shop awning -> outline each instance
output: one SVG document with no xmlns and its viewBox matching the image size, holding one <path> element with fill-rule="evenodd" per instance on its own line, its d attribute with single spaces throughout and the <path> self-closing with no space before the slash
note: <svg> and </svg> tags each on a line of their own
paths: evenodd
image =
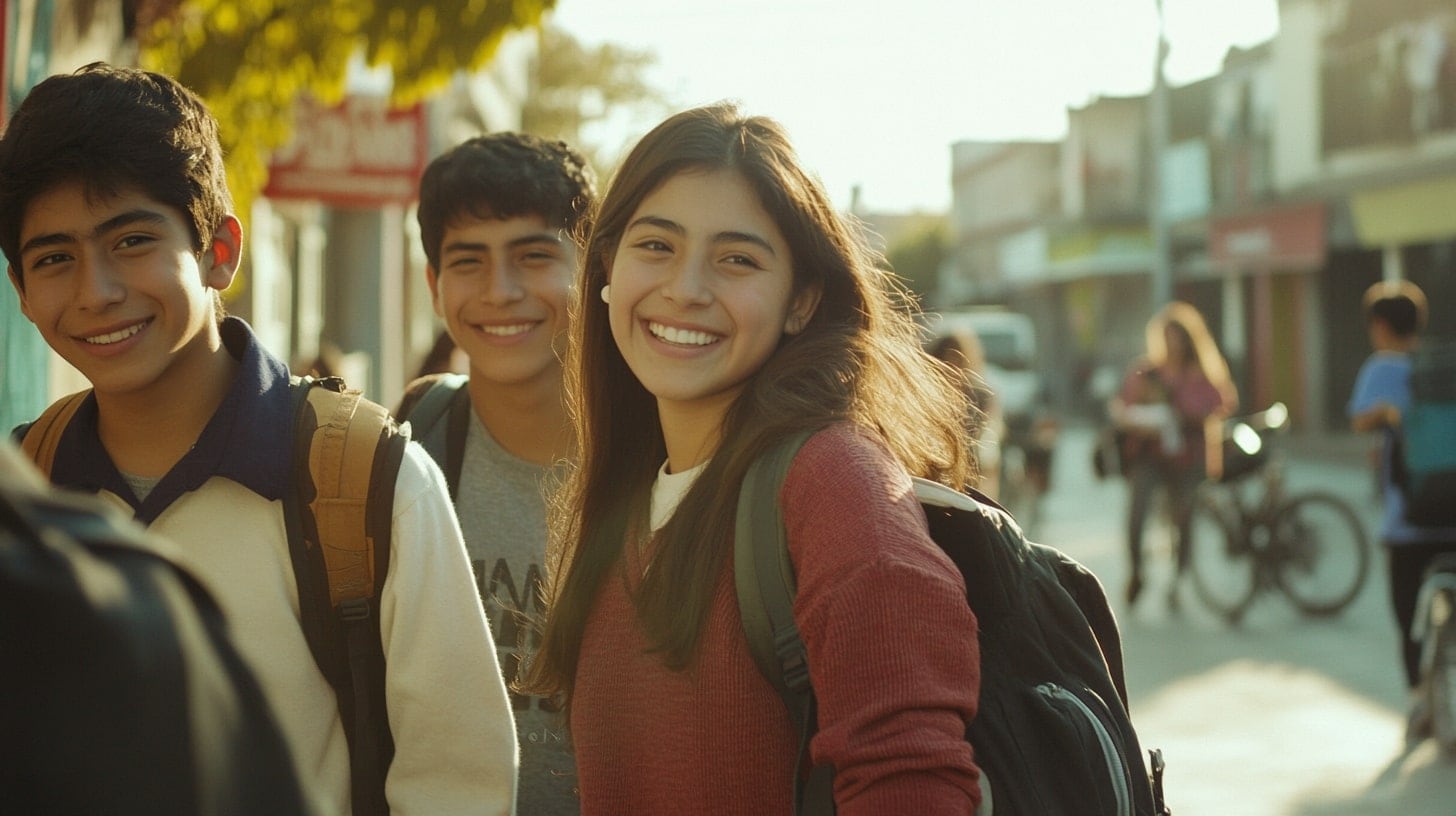
<svg viewBox="0 0 1456 816">
<path fill-rule="evenodd" d="M 1418 181 L 1355 193 L 1351 197 L 1350 203 L 1357 236 L 1362 245 L 1371 248 L 1445 240 L 1456 238 L 1456 177 L 1449 176 Z"/>
</svg>

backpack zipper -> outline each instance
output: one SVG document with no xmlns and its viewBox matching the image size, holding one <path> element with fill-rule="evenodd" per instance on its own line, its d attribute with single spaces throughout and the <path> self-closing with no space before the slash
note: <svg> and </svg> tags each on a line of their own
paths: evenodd
<svg viewBox="0 0 1456 816">
<path fill-rule="evenodd" d="M 1126 769 L 1112 737 L 1103 722 L 1081 698 L 1058 685 L 1048 682 L 1037 686 L 1038 691 L 1059 700 L 1067 701 L 1076 707 L 1088 720 L 1101 745 L 1116 803 L 1116 813 L 1133 816 L 1128 785 Z"/>
</svg>

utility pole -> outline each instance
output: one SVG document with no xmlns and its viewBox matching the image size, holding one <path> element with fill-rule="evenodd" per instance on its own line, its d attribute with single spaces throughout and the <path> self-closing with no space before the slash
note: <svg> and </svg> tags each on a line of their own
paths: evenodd
<svg viewBox="0 0 1456 816">
<path fill-rule="evenodd" d="M 1158 40 L 1155 60 L 1153 88 L 1149 98 L 1148 220 L 1153 244 L 1150 289 L 1153 310 L 1157 310 L 1172 300 L 1172 275 L 1171 244 L 1163 191 L 1164 184 L 1162 163 L 1168 140 L 1168 103 L 1164 67 L 1169 48 L 1164 23 L 1163 0 L 1155 0 L 1158 17 Z"/>
</svg>

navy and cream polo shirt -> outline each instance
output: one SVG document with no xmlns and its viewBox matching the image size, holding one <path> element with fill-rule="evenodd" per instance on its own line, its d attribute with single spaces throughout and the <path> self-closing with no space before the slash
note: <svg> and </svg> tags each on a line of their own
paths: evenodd
<svg viewBox="0 0 1456 816">
<path fill-rule="evenodd" d="M 99 440 L 95 394 L 88 394 L 59 440 L 51 477 L 55 484 L 91 492 L 109 491 L 129 502 L 139 522 L 150 524 L 181 496 L 198 488 L 215 475 L 227 478 L 270 500 L 282 499 L 289 487 L 294 435 L 289 373 L 286 366 L 262 347 L 248 324 L 240 318 L 227 317 L 220 326 L 224 348 L 240 363 L 235 381 L 191 449 L 162 478 L 144 501 L 138 501 Z"/>
</svg>

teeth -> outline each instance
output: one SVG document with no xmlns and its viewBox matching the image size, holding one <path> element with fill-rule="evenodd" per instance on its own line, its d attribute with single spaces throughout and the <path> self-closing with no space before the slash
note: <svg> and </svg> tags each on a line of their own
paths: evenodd
<svg viewBox="0 0 1456 816">
<path fill-rule="evenodd" d="M 144 323 L 138 323 L 127 328 L 106 334 L 83 338 L 86 342 L 97 345 L 106 345 L 122 341 L 138 333 L 146 324 Z"/>
<path fill-rule="evenodd" d="M 523 333 L 530 330 L 534 324 L 530 323 L 523 323 L 508 326 L 492 325 L 494 326 L 483 325 L 479 327 L 484 333 L 496 336 L 506 337 L 513 336 Z"/>
<path fill-rule="evenodd" d="M 649 329 L 656 337 L 670 343 L 681 345 L 692 345 L 703 346 L 717 341 L 717 337 L 706 332 L 686 330 L 670 327 L 654 322 L 649 322 Z"/>
</svg>

